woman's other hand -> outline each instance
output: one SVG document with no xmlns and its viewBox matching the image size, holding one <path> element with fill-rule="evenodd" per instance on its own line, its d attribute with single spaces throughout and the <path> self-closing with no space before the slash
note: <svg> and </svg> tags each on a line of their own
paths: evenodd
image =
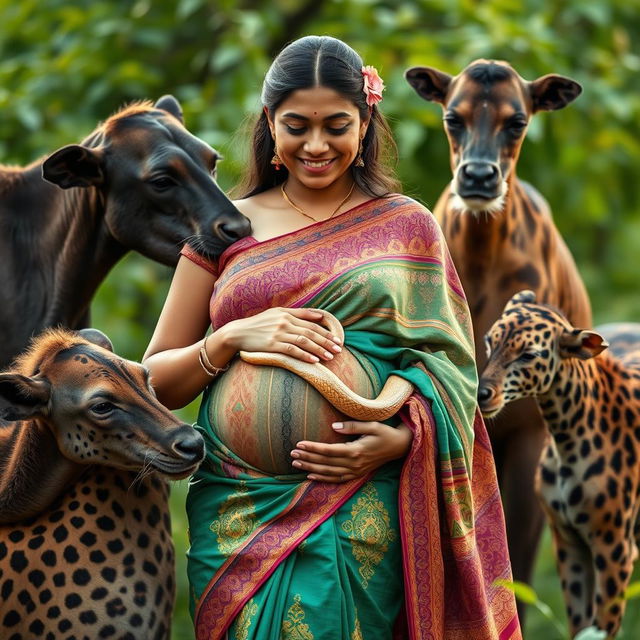
<svg viewBox="0 0 640 640">
<path fill-rule="evenodd" d="M 282 353 L 309 362 L 327 361 L 332 359 L 335 354 L 341 351 L 340 340 L 321 324 L 324 314 L 318 310 L 303 308 L 272 308 L 250 317 L 232 321 L 222 327 L 219 331 L 224 332 L 224 343 L 236 351 L 263 352 Z"/>
<path fill-rule="evenodd" d="M 413 437 L 412 432 L 402 423 L 394 428 L 379 422 L 366 422 L 347 421 L 331 425 L 339 432 L 346 435 L 360 435 L 357 439 L 344 443 L 329 444 L 302 440 L 291 453 L 294 467 L 308 473 L 307 477 L 311 480 L 338 483 L 367 475 L 385 463 L 405 456 L 410 449 Z"/>
</svg>

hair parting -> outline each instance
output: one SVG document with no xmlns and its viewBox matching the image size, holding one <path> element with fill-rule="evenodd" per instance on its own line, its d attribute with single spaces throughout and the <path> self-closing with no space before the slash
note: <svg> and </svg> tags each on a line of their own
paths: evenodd
<svg viewBox="0 0 640 640">
<path fill-rule="evenodd" d="M 295 91 L 320 86 L 332 89 L 355 104 L 363 120 L 369 119 L 369 124 L 362 142 L 363 167 L 350 167 L 353 179 L 360 190 L 371 197 L 378 197 L 401 191 L 401 187 L 392 168 L 397 160 L 397 149 L 388 124 L 376 105 L 369 106 L 364 90 L 363 61 L 353 49 L 338 39 L 326 36 L 306 36 L 295 41 L 285 47 L 275 59 L 265 76 L 261 95 L 262 103 L 271 114 Z M 243 179 L 232 191 L 233 197 L 246 198 L 283 183 L 289 175 L 285 166 L 277 172 L 271 162 L 274 152 L 274 143 L 264 108 L 254 123 L 249 162 Z"/>
</svg>

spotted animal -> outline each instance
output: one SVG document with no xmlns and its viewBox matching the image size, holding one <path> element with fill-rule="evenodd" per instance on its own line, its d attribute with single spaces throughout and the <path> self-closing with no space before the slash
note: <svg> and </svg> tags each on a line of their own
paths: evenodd
<svg viewBox="0 0 640 640">
<path fill-rule="evenodd" d="M 479 395 L 480 405 L 484 415 L 494 415 L 509 401 L 527 396 L 536 397 L 551 437 L 540 460 L 536 486 L 552 529 L 559 572 L 572 634 L 584 627 L 594 625 L 614 638 L 619 629 L 626 604 L 621 598 L 629 582 L 640 539 L 640 325 L 628 325 L 623 332 L 613 332 L 622 354 L 625 345 L 632 347 L 619 358 L 606 352 L 607 343 L 599 332 L 574 327 L 560 311 L 548 305 L 537 304 L 533 292 L 525 291 L 514 296 L 486 336 L 490 358 L 480 380 Z"/>
<path fill-rule="evenodd" d="M 581 86 L 571 79 L 557 75 L 546 75 L 530 82 L 525 80 L 508 64 L 500 61 L 476 60 L 455 77 L 431 67 L 415 67 L 406 72 L 407 80 L 422 98 L 442 104 L 453 179 L 436 204 L 434 213 L 441 225 L 470 306 L 475 338 L 478 370 L 482 371 L 485 361 L 482 338 L 513 294 L 525 288 L 534 290 L 540 300 L 558 306 L 576 326 L 591 326 L 591 311 L 588 296 L 572 257 L 554 224 L 549 206 L 537 190 L 517 177 L 516 166 L 529 121 L 539 111 L 561 109 L 581 93 Z M 530 582 L 544 517 L 534 493 L 534 474 L 545 437 L 543 422 L 534 401 L 524 400 L 512 406 L 488 424 L 504 506 L 510 555 L 515 579 Z"/>
<path fill-rule="evenodd" d="M 219 154 L 184 127 L 180 104 L 170 95 L 154 103 L 144 102 L 127 106 L 102 123 L 80 144 L 68 145 L 25 168 L 0 166 L 0 249 L 3 276 L 0 283 L 0 368 L 6 367 L 27 345 L 30 337 L 49 327 L 61 325 L 72 329 L 87 328 L 91 298 L 112 267 L 131 249 L 171 267 L 178 263 L 180 249 L 187 239 L 202 252 L 215 257 L 231 243 L 250 232 L 250 223 L 234 206 L 214 181 Z"/>
<path fill-rule="evenodd" d="M 4 640 L 120 639 L 139 640 L 161 640 L 168 639 L 175 592 L 174 563 L 166 479 L 182 478 L 193 472 L 205 455 L 202 437 L 158 402 L 149 383 L 147 369 L 113 354 L 106 336 L 93 330 L 76 333 L 52 329 L 38 337 L 10 371 L 0 374 L 0 638 Z"/>
</svg>

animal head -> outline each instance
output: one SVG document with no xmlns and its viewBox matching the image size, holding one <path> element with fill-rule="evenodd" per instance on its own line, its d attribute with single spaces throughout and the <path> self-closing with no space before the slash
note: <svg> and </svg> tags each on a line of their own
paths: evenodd
<svg viewBox="0 0 640 640">
<path fill-rule="evenodd" d="M 461 210 L 496 212 L 502 209 L 508 189 L 508 180 L 513 173 L 531 116 L 538 111 L 560 109 L 574 100 L 581 92 L 581 86 L 571 79 L 558 75 L 546 75 L 531 82 L 526 81 L 506 62 L 480 59 L 471 63 L 456 77 L 431 67 L 415 67 L 406 71 L 405 76 L 408 82 L 424 100 L 441 103 L 444 113 L 444 124 L 450 147 L 450 160 L 453 176 L 451 187 L 454 208 Z"/>
<path fill-rule="evenodd" d="M 217 185 L 215 178 L 220 155 L 206 143 L 193 135 L 184 126 L 180 104 L 171 96 L 164 96 L 153 105 L 149 102 L 129 106 L 109 118 L 81 144 L 68 145 L 51 154 L 43 163 L 43 178 L 63 188 L 96 188 L 105 206 L 104 223 L 110 235 L 124 248 L 135 250 L 153 259 L 169 265 L 176 265 L 181 247 L 187 239 L 205 254 L 217 257 L 227 246 L 250 232 L 249 220 L 239 212 Z"/>
<path fill-rule="evenodd" d="M 140 364 L 123 359 L 111 352 L 109 339 L 95 329 L 75 333 L 59 330 L 49 330 L 35 339 L 27 352 L 17 360 L 14 369 L 0 374 L 0 422 L 31 421 L 25 428 L 45 427 L 50 429 L 63 456 L 77 463 L 105 465 L 128 470 L 154 469 L 172 478 L 181 478 L 193 473 L 205 455 L 203 438 L 190 426 L 182 422 L 158 401 L 150 384 L 148 371 Z"/>
<path fill-rule="evenodd" d="M 563 361 L 570 358 L 589 359 L 601 353 L 608 345 L 602 336 L 594 331 L 574 328 L 560 312 L 550 306 L 536 303 L 535 293 L 525 290 L 514 295 L 507 304 L 502 314 L 487 333 L 485 339 L 488 361 L 480 379 L 478 395 L 481 412 L 488 418 L 498 414 L 507 403 L 520 398 L 544 394 L 549 390 Z"/>
</svg>

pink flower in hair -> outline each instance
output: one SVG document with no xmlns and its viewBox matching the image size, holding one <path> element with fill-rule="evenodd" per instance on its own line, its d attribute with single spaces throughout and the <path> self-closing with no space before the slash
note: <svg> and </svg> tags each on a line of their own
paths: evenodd
<svg viewBox="0 0 640 640">
<path fill-rule="evenodd" d="M 384 90 L 385 86 L 376 69 L 372 66 L 365 66 L 361 69 L 364 79 L 364 85 L 363 90 L 366 96 L 366 102 L 370 107 L 382 100 L 382 91 Z"/>
</svg>

